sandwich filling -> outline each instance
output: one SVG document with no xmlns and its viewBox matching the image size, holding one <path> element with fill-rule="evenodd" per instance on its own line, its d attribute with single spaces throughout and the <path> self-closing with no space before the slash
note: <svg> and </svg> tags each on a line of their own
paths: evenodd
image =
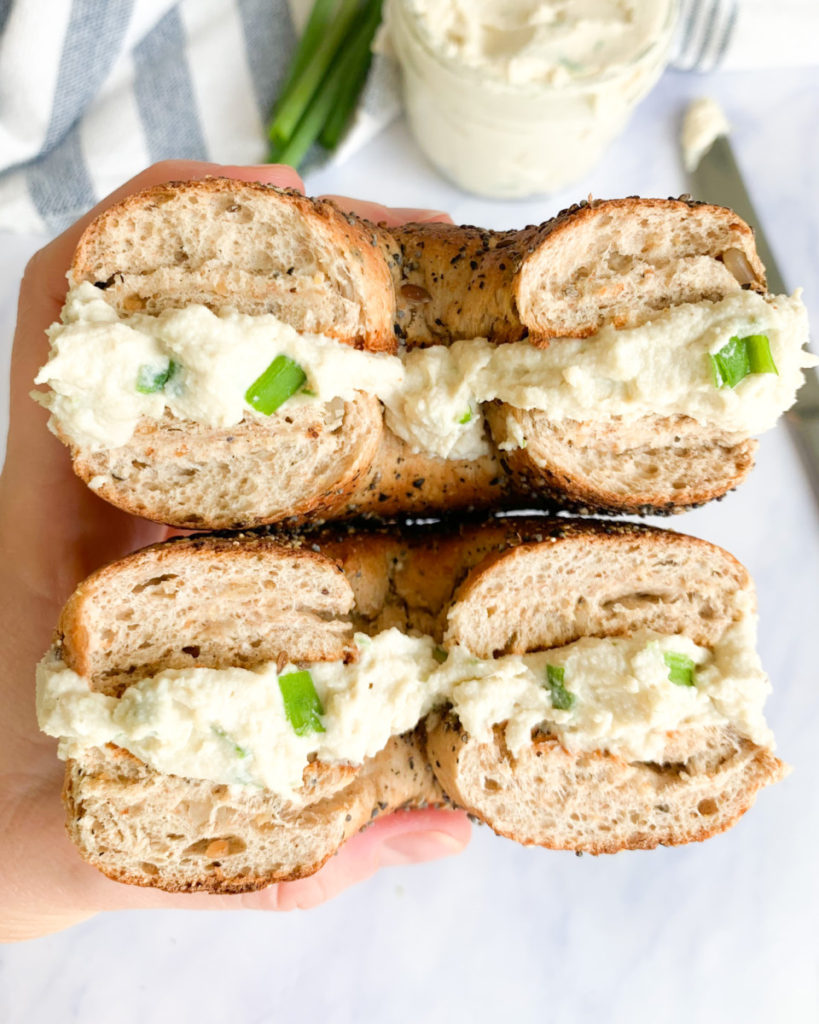
<svg viewBox="0 0 819 1024">
<path fill-rule="evenodd" d="M 37 706 L 40 729 L 60 739 L 60 756 L 68 758 L 85 748 L 116 744 L 163 773 L 239 785 L 263 787 L 297 802 L 304 769 L 311 760 L 358 765 L 382 749 L 391 736 L 410 730 L 433 709 L 450 707 L 472 738 L 490 742 L 494 725 L 504 725 L 506 744 L 514 757 L 530 742 L 534 728 L 552 735 L 570 752 L 605 751 L 628 761 L 658 760 L 671 732 L 712 725 L 729 727 L 762 746 L 774 746 L 762 710 L 770 685 L 755 651 L 756 621 L 747 595 L 739 595 L 740 616 L 709 649 L 681 635 L 667 636 L 643 629 L 628 637 L 586 638 L 542 652 L 478 659 L 460 645 L 443 650 L 428 636 L 409 636 L 392 627 L 372 637 L 356 634 L 359 657 L 354 663 L 327 662 L 281 668 L 267 662 L 250 670 L 238 668 L 166 670 L 129 686 L 120 698 L 92 691 L 89 681 L 68 668 L 55 654 L 47 655 L 38 667 Z"/>
<path fill-rule="evenodd" d="M 798 295 L 763 298 L 753 291 L 738 291 L 720 301 L 686 304 L 659 311 L 653 320 L 634 328 L 618 330 L 608 325 L 586 339 L 555 339 L 546 350 L 524 342 L 496 345 L 483 338 L 403 351 L 397 355 L 360 351 L 319 334 L 300 333 L 271 314 L 252 316 L 195 305 L 154 316 L 138 313 L 122 318 L 87 281 L 70 290 L 61 321 L 50 328 L 51 356 L 34 381 L 50 389 L 33 395 L 52 412 L 50 426 L 73 444 L 94 452 L 127 444 L 143 418 L 158 420 L 167 414 L 215 428 L 229 428 L 248 416 L 283 415 L 297 403 L 352 400 L 359 391 L 377 396 L 383 402 L 387 426 L 417 451 L 452 459 L 475 459 L 490 452 L 481 405 L 497 400 L 519 409 L 546 411 L 553 423 L 634 421 L 647 415 L 683 415 L 741 439 L 763 432 L 792 404 L 803 379 L 802 369 L 817 362 L 803 347 L 808 341 L 807 314 Z M 503 447 L 522 447 L 526 439 L 512 437 Z M 269 374 L 278 365 L 285 377 Z"/>
</svg>

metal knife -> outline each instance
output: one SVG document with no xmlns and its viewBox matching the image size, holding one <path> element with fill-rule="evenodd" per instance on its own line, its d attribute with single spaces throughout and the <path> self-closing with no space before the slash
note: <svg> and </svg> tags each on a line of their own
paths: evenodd
<svg viewBox="0 0 819 1024">
<path fill-rule="evenodd" d="M 789 294 L 745 186 L 728 138 L 720 135 L 703 155 L 697 167 L 689 173 L 694 198 L 731 208 L 754 228 L 757 251 L 765 267 L 768 289 L 771 294 Z M 815 369 L 805 370 L 805 382 L 786 418 L 802 458 L 816 497 L 819 501 L 819 381 Z"/>
</svg>

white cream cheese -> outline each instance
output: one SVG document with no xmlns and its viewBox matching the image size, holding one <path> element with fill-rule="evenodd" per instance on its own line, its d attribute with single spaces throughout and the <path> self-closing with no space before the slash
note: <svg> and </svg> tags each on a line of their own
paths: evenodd
<svg viewBox="0 0 819 1024">
<path fill-rule="evenodd" d="M 63 432 L 71 441 L 95 451 L 128 443 L 141 417 L 160 418 L 167 407 L 175 416 L 218 428 L 236 425 L 251 408 L 245 400 L 245 392 L 278 355 L 285 355 L 308 368 L 309 384 L 320 400 L 351 399 L 357 390 L 388 393 L 404 376 L 400 362 L 392 357 L 358 351 L 325 336 L 299 332 L 272 315 L 250 316 L 227 312 L 216 314 L 199 304 L 153 316 L 138 313 L 120 320 L 95 286 L 86 281 L 70 290 L 60 322 L 48 329 L 51 345 L 50 359 L 35 378 L 35 384 L 48 384 L 52 391 L 41 398 Z M 162 371 L 171 359 L 181 368 L 162 393 L 144 394 L 136 390 L 141 367 Z M 311 400 L 298 395 L 291 402 Z"/>
<path fill-rule="evenodd" d="M 686 171 L 691 172 L 698 166 L 701 159 L 718 137 L 729 135 L 730 125 L 723 111 L 713 99 L 705 97 L 694 100 L 688 107 L 684 116 L 680 139 L 683 155 L 683 160 Z"/>
<path fill-rule="evenodd" d="M 461 187 L 488 196 L 511 197 L 553 191 L 583 176 L 623 127 L 635 104 L 645 95 L 662 72 L 676 12 L 675 0 L 388 0 L 386 18 L 391 45 L 402 65 L 407 114 L 417 141 L 430 160 Z"/>
<path fill-rule="evenodd" d="M 446 57 L 500 82 L 516 85 L 563 85 L 578 79 L 594 78 L 635 60 L 662 32 L 668 4 L 650 0 L 513 0 L 403 0 L 404 7 L 414 17 L 426 43 Z"/>
<path fill-rule="evenodd" d="M 382 749 L 390 737 L 412 728 L 434 707 L 450 704 L 469 734 L 481 741 L 489 740 L 494 725 L 506 723 L 506 742 L 514 755 L 530 742 L 533 727 L 547 728 L 570 751 L 607 750 L 630 761 L 658 758 L 671 731 L 706 725 L 729 726 L 758 743 L 773 746 L 761 709 L 770 687 L 755 651 L 755 618 L 748 608 L 711 651 L 682 636 L 664 636 L 643 629 L 629 638 L 585 639 L 544 652 L 482 660 L 455 645 L 441 664 L 431 637 L 412 637 L 391 628 L 371 638 L 359 634 L 360 659 L 354 664 L 318 663 L 308 666 L 323 709 L 324 732 L 298 736 L 288 722 L 274 664 L 254 668 L 168 670 L 130 686 L 119 699 L 90 691 L 88 682 L 54 658 L 43 659 L 37 672 L 37 707 L 40 729 L 61 739 L 60 755 L 67 758 L 82 748 L 116 743 L 162 772 L 225 783 L 262 786 L 291 799 L 311 756 L 324 762 L 359 764 Z M 671 683 L 665 652 L 688 655 L 696 666 L 694 687 Z M 555 708 L 547 682 L 547 665 L 564 668 L 564 687 L 574 700 L 567 710 Z"/>
<path fill-rule="evenodd" d="M 142 417 L 159 418 L 166 412 L 216 428 L 230 427 L 246 416 L 259 416 L 244 399 L 247 389 L 277 355 L 285 354 L 304 367 L 313 396 L 295 395 L 273 415 L 285 415 L 294 403 L 351 399 L 358 390 L 376 395 L 385 405 L 387 425 L 414 449 L 447 458 L 477 458 L 489 451 L 480 405 L 498 399 L 516 408 L 546 410 L 552 422 L 634 420 L 646 415 L 687 415 L 704 424 L 744 437 L 764 432 L 790 406 L 803 379 L 801 369 L 817 361 L 801 349 L 808 339 L 807 314 L 798 294 L 766 299 L 751 291 L 739 291 L 716 303 L 704 302 L 671 307 L 639 327 L 620 331 L 608 326 L 587 339 L 556 339 L 544 350 L 525 342 L 497 345 L 478 338 L 391 355 L 360 351 L 318 334 L 300 334 L 270 314 L 251 316 L 228 312 L 216 314 L 200 304 L 150 317 L 141 313 L 120 320 L 93 285 L 85 283 L 71 290 L 61 322 L 50 327 L 51 354 L 34 381 L 51 389 L 34 395 L 52 412 L 51 425 L 76 444 L 94 451 L 128 443 Z M 731 337 L 765 333 L 779 374 L 751 374 L 733 389 L 715 387 L 707 354 L 718 352 Z M 163 393 L 143 394 L 136 389 L 141 366 L 162 370 L 171 360 L 180 367 Z"/>
</svg>

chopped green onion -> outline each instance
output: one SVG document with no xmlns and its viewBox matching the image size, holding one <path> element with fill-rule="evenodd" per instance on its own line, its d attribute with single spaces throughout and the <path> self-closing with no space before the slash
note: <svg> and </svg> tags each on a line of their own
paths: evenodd
<svg viewBox="0 0 819 1024">
<path fill-rule="evenodd" d="M 354 643 L 360 648 L 366 648 L 370 647 L 372 642 L 371 639 L 368 635 L 361 633 L 354 633 Z"/>
<path fill-rule="evenodd" d="M 458 420 L 458 424 L 466 424 L 470 422 L 472 418 L 472 409 L 468 408 L 461 416 Z"/>
<path fill-rule="evenodd" d="M 434 646 L 432 653 L 434 659 L 437 663 L 442 664 L 447 661 L 449 655 L 445 649 L 439 646 Z"/>
<path fill-rule="evenodd" d="M 309 733 L 326 732 L 319 717 L 325 713 L 309 671 L 303 670 L 278 676 L 279 687 L 283 698 L 285 713 L 296 734 L 301 736 Z"/>
<path fill-rule="evenodd" d="M 584 65 L 580 62 L 578 62 L 565 57 L 558 58 L 558 63 L 573 74 L 578 74 L 583 71 Z"/>
<path fill-rule="evenodd" d="M 743 340 L 738 337 L 732 337 L 728 343 L 714 355 L 709 354 L 715 386 L 719 388 L 727 386 L 733 388 L 750 373 L 750 365 L 747 348 Z"/>
<path fill-rule="evenodd" d="M 222 727 L 213 724 L 212 730 L 219 738 L 224 740 L 233 747 L 234 751 L 239 758 L 245 758 L 249 756 L 249 752 L 235 741 Z"/>
<path fill-rule="evenodd" d="M 245 395 L 246 401 L 256 410 L 266 415 L 270 415 L 301 388 L 308 378 L 301 366 L 285 356 L 279 355 L 248 389 Z"/>
<path fill-rule="evenodd" d="M 773 373 L 778 375 L 778 371 L 772 356 L 768 336 L 759 334 L 749 336 L 744 339 L 748 352 L 751 373 Z"/>
<path fill-rule="evenodd" d="M 571 708 L 575 701 L 575 696 L 564 687 L 565 668 L 559 666 L 547 665 L 547 685 L 550 691 L 551 699 L 553 707 L 558 710 L 567 710 Z"/>
<path fill-rule="evenodd" d="M 143 394 L 151 394 L 164 391 L 167 385 L 178 373 L 181 368 L 174 360 L 169 360 L 167 366 L 161 369 L 147 364 L 141 365 L 138 370 L 136 390 Z"/>
<path fill-rule="evenodd" d="M 695 662 L 685 654 L 668 651 L 664 653 L 664 661 L 669 670 L 668 677 L 671 682 L 677 685 L 693 687 L 695 683 Z"/>
<path fill-rule="evenodd" d="M 758 373 L 778 373 L 771 352 L 768 338 L 764 335 L 753 335 L 741 338 L 737 336 L 732 337 L 727 344 L 715 354 L 708 354 L 714 383 L 717 388 L 727 387 L 734 388 L 748 375 Z"/>
</svg>

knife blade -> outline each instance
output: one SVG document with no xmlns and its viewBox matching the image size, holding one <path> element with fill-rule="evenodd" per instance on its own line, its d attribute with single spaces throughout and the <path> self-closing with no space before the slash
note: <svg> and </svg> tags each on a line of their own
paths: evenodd
<svg viewBox="0 0 819 1024">
<path fill-rule="evenodd" d="M 763 228 L 749 196 L 727 136 L 719 136 L 702 156 L 698 164 L 689 174 L 693 198 L 731 208 L 754 228 L 757 251 L 766 269 L 767 287 L 770 294 L 789 294 Z M 817 500 L 819 502 L 819 379 L 814 368 L 805 370 L 805 382 L 797 395 L 796 401 L 785 417 L 798 448 Z"/>
</svg>

